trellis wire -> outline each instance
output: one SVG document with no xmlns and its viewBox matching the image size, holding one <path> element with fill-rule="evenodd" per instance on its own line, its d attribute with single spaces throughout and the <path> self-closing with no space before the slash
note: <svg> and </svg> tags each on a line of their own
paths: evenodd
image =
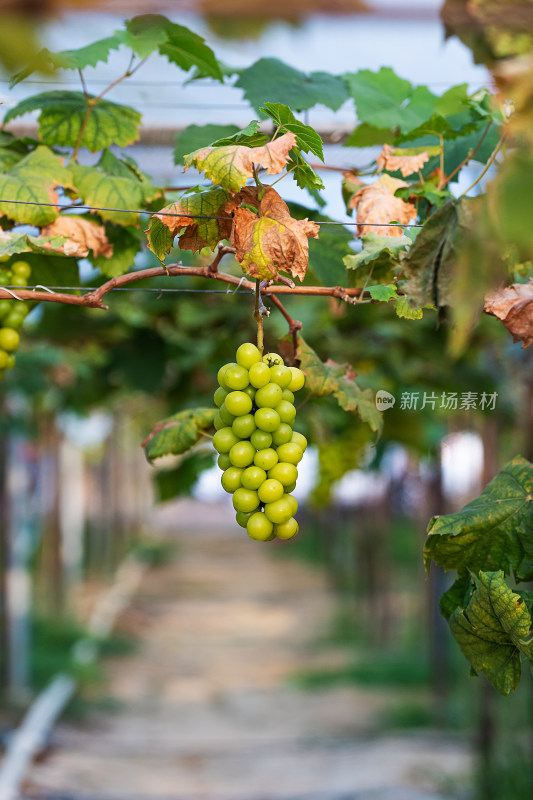
<svg viewBox="0 0 533 800">
<path fill-rule="evenodd" d="M 254 291 L 250 289 L 239 289 L 239 287 L 233 291 L 229 291 L 226 289 L 203 289 L 181 288 L 133 287 L 114 287 L 106 291 L 119 292 L 128 292 L 171 293 L 198 293 L 247 294 Z M 80 291 L 89 293 L 97 290 L 102 287 L 74 286 L 57 286 L 47 287 L 40 285 L 32 286 L 28 286 L 0 285 L 0 289 L 13 290 L 33 290 L 42 289 L 52 293 L 64 291 Z M 22 299 L 13 295 L 15 299 Z M 31 298 L 26 298 L 26 300 L 31 300 Z"/>
</svg>

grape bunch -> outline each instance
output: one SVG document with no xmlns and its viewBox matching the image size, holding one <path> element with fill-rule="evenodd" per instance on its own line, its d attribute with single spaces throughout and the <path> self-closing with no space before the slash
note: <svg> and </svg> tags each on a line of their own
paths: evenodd
<svg viewBox="0 0 533 800">
<path fill-rule="evenodd" d="M 4 377 L 5 371 L 12 369 L 15 364 L 15 353 L 19 347 L 20 337 L 18 332 L 22 326 L 29 310 L 27 303 L 11 299 L 0 299 L 0 379 Z M 31 267 L 27 262 L 18 260 L 8 266 L 4 263 L 0 263 L 0 286 L 9 285 L 22 288 L 28 285 L 28 280 L 31 273 Z"/>
<path fill-rule="evenodd" d="M 280 355 L 269 353 L 262 357 L 258 348 L 253 343 L 244 343 L 236 351 L 236 363 L 225 364 L 218 372 L 219 388 L 215 391 L 214 400 L 218 408 L 214 423 L 216 431 L 212 441 L 219 454 L 218 465 L 223 471 L 221 482 L 225 491 L 232 494 L 237 523 L 245 528 L 250 538 L 259 541 L 268 541 L 275 538 L 290 539 L 298 533 L 298 524 L 294 516 L 297 510 L 297 501 L 291 494 L 295 487 L 298 474 L 297 467 L 307 446 L 307 439 L 300 433 L 293 431 L 295 419 L 294 393 L 304 386 L 305 376 L 299 368 L 285 366 Z"/>
</svg>

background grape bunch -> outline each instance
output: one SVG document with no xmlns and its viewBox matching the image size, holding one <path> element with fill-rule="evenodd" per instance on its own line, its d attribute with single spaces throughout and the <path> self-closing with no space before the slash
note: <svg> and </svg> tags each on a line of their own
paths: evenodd
<svg viewBox="0 0 533 800">
<path fill-rule="evenodd" d="M 282 357 L 272 352 L 262 357 L 258 348 L 253 343 L 244 343 L 237 349 L 236 360 L 221 367 L 218 373 L 219 388 L 215 391 L 214 400 L 218 408 L 214 423 L 216 430 L 212 443 L 219 454 L 218 465 L 223 471 L 221 482 L 224 489 L 232 494 L 237 523 L 245 528 L 252 539 L 259 541 L 269 541 L 275 538 L 290 539 L 298 533 L 298 523 L 294 517 L 298 504 L 291 492 L 295 489 L 298 474 L 297 467 L 307 446 L 307 439 L 300 433 L 293 431 L 295 419 L 294 393 L 305 385 L 305 375 L 298 368 L 284 366 Z"/>
<path fill-rule="evenodd" d="M 4 377 L 5 371 L 12 369 L 15 364 L 15 353 L 18 349 L 20 341 L 19 332 L 30 309 L 27 303 L 12 299 L 0 299 L 0 379 Z M 24 287 L 28 285 L 28 280 L 31 274 L 31 266 L 25 261 L 17 260 L 10 264 L 0 262 L 0 286 Z"/>
</svg>

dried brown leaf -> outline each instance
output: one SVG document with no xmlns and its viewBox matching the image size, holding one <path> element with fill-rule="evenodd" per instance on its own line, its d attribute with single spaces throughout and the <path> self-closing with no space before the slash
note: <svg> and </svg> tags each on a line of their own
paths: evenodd
<svg viewBox="0 0 533 800">
<path fill-rule="evenodd" d="M 69 239 L 60 249 L 65 255 L 79 258 L 86 257 L 91 249 L 95 257 L 102 256 L 109 258 L 113 255 L 113 246 L 109 241 L 104 227 L 79 216 L 65 215 L 57 218 L 54 222 L 42 229 L 42 236 L 60 236 Z M 50 243 L 42 245 L 46 249 L 58 251 Z"/>
<path fill-rule="evenodd" d="M 427 151 L 414 155 L 399 155 L 397 151 L 388 144 L 384 144 L 381 154 L 378 156 L 377 161 L 378 170 L 387 170 L 391 172 L 400 171 L 404 178 L 420 170 L 425 163 L 429 160 L 429 155 Z"/>
<path fill-rule="evenodd" d="M 416 209 L 414 205 L 394 196 L 394 192 L 398 189 L 409 185 L 403 181 L 385 174 L 372 184 L 364 186 L 352 197 L 348 207 L 357 209 L 357 231 L 359 236 L 369 233 L 399 237 L 403 235 L 403 229 L 398 226 L 391 227 L 385 224 L 379 224 L 393 221 L 406 224 L 416 216 Z"/>
<path fill-rule="evenodd" d="M 512 335 L 515 342 L 523 341 L 522 348 L 527 347 L 533 343 L 533 282 L 526 284 L 515 284 L 495 290 L 485 296 L 484 311 L 499 318 Z"/>
</svg>

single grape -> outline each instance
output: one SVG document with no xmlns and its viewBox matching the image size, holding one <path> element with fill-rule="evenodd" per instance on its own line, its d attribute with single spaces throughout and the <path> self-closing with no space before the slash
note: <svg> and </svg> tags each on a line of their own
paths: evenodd
<svg viewBox="0 0 533 800">
<path fill-rule="evenodd" d="M 254 418 L 252 414 L 248 414 L 237 417 L 232 424 L 232 429 L 237 436 L 243 439 L 248 439 L 256 429 Z"/>
<path fill-rule="evenodd" d="M 220 386 L 228 391 L 230 391 L 229 387 L 225 384 L 225 374 L 228 368 L 237 366 L 237 363 L 230 362 L 230 363 L 223 365 L 219 370 L 217 375 L 217 379 Z"/>
<path fill-rule="evenodd" d="M 302 452 L 305 452 L 308 443 L 306 437 L 302 434 L 298 432 L 294 431 L 291 438 L 290 442 L 297 444 L 302 450 Z"/>
<path fill-rule="evenodd" d="M 282 400 L 292 403 L 294 403 L 294 393 L 287 389 L 284 389 L 282 393 Z"/>
<path fill-rule="evenodd" d="M 270 367 L 277 365 L 283 365 L 283 361 L 282 357 L 278 354 L 274 353 L 268 353 L 263 356 L 262 361 Z"/>
<path fill-rule="evenodd" d="M 15 308 L 17 312 L 18 316 L 22 317 L 23 319 L 27 317 L 30 312 L 30 308 L 27 304 L 20 302 L 15 304 Z"/>
<path fill-rule="evenodd" d="M 281 498 L 271 503 L 265 504 L 264 512 L 268 519 L 275 524 L 279 524 L 287 521 L 292 515 L 292 505 L 285 494 Z"/>
<path fill-rule="evenodd" d="M 19 275 L 13 275 L 11 279 L 11 285 L 22 288 L 27 286 L 28 283 L 27 278 L 24 277 Z"/>
<path fill-rule="evenodd" d="M 280 424 L 280 418 L 278 414 L 274 409 L 268 408 L 259 408 L 255 413 L 254 417 L 257 427 L 261 430 L 268 432 L 272 432 L 276 431 Z"/>
<path fill-rule="evenodd" d="M 295 465 L 285 462 L 278 462 L 268 471 L 268 477 L 278 480 L 283 486 L 288 487 L 296 483 L 298 473 Z"/>
<path fill-rule="evenodd" d="M 220 469 L 224 471 L 232 466 L 228 453 L 218 455 L 217 463 Z"/>
<path fill-rule="evenodd" d="M 233 495 L 233 505 L 236 511 L 249 512 L 255 511 L 259 505 L 259 499 L 256 491 L 251 490 L 240 487 L 235 492 Z"/>
<path fill-rule="evenodd" d="M 256 390 L 253 386 L 249 385 L 244 389 L 242 391 L 250 397 L 252 401 L 253 402 L 255 398 Z"/>
<path fill-rule="evenodd" d="M 10 312 L 12 308 L 14 301 L 5 299 L 0 299 L 0 318 L 7 316 Z M 6 282 L 5 280 L 0 282 Z"/>
<path fill-rule="evenodd" d="M 234 466 L 230 466 L 223 474 L 221 477 L 221 484 L 225 491 L 229 493 L 235 492 L 241 485 L 241 475 L 243 470 Z"/>
<path fill-rule="evenodd" d="M 291 493 L 296 487 L 296 480 L 295 482 L 285 487 L 285 490 L 287 494 Z"/>
<path fill-rule="evenodd" d="M 4 325 L 9 328 L 17 331 L 21 329 L 24 323 L 24 319 L 18 315 L 14 309 L 13 311 L 4 318 Z"/>
<path fill-rule="evenodd" d="M 249 370 L 252 365 L 261 361 L 261 354 L 258 348 L 253 343 L 245 343 L 240 345 L 236 353 L 236 358 L 237 364 Z"/>
<path fill-rule="evenodd" d="M 224 374 L 224 380 L 227 387 L 231 390 L 243 390 L 249 385 L 249 378 L 248 371 L 239 365 L 229 367 Z"/>
<path fill-rule="evenodd" d="M 230 427 L 226 427 L 216 431 L 213 437 L 213 447 L 220 453 L 229 453 L 232 447 L 240 441 L 235 435 Z"/>
<path fill-rule="evenodd" d="M 227 398 L 228 393 L 225 389 L 220 386 L 216 389 L 214 395 L 214 401 L 217 407 L 219 407 L 224 403 L 226 396 Z"/>
<path fill-rule="evenodd" d="M 246 441 L 240 441 L 232 446 L 229 452 L 229 456 L 231 461 L 234 466 L 244 468 L 250 465 L 254 460 L 256 452 L 250 442 L 245 440 Z"/>
<path fill-rule="evenodd" d="M 294 496 L 288 493 L 285 495 L 287 499 L 291 504 L 292 508 L 292 515 L 293 517 L 296 513 L 298 509 L 298 502 Z"/>
<path fill-rule="evenodd" d="M 261 512 L 256 512 L 249 517 L 247 524 L 247 531 L 250 538 L 257 541 L 266 541 L 271 538 L 273 531 L 273 523 Z"/>
<path fill-rule="evenodd" d="M 278 480 L 270 478 L 262 483 L 258 490 L 258 495 L 261 502 L 266 504 L 274 502 L 282 497 L 284 493 L 284 487 Z"/>
<path fill-rule="evenodd" d="M 241 391 L 231 391 L 227 396 L 224 402 L 224 404 L 228 412 L 236 417 L 240 416 L 248 415 L 252 408 L 252 400 L 248 395 Z"/>
<path fill-rule="evenodd" d="M 214 426 L 217 431 L 221 429 L 222 428 L 227 427 L 227 424 L 222 418 L 220 411 L 217 411 L 214 416 L 214 420 L 213 422 Z"/>
<path fill-rule="evenodd" d="M 304 387 L 305 383 L 305 374 L 299 369 L 295 367 L 289 367 L 290 371 L 292 375 L 292 377 L 288 387 L 290 391 L 294 392 L 298 391 Z"/>
<path fill-rule="evenodd" d="M 243 486 L 248 489 L 257 490 L 265 481 L 267 476 L 265 470 L 257 466 L 248 466 L 243 472 L 241 478 L 242 487 Z"/>
<path fill-rule="evenodd" d="M 241 527 L 246 528 L 248 520 L 255 512 L 255 508 L 253 511 L 248 512 L 236 511 L 236 521 Z"/>
<path fill-rule="evenodd" d="M 0 330 L 0 348 L 9 352 L 13 352 L 17 350 L 20 342 L 20 338 L 18 332 L 8 327 L 2 327 Z"/>
<path fill-rule="evenodd" d="M 277 407 L 280 402 L 282 402 L 282 389 L 276 383 L 268 383 L 267 385 L 257 390 L 255 397 L 255 405 L 259 408 L 272 408 Z"/>
<path fill-rule="evenodd" d="M 299 445 L 291 442 L 283 444 L 276 448 L 279 460 L 280 461 L 291 463 L 296 465 L 300 462 L 303 456 L 303 452 Z"/>
<path fill-rule="evenodd" d="M 249 380 L 251 385 L 257 389 L 262 387 L 270 382 L 270 369 L 267 364 L 260 362 L 251 366 L 249 372 Z"/>
<path fill-rule="evenodd" d="M 221 419 L 225 422 L 227 426 L 231 426 L 235 419 L 235 415 L 231 414 L 226 407 L 225 402 L 220 406 L 219 411 Z"/>
<path fill-rule="evenodd" d="M 258 450 L 269 448 L 272 444 L 273 438 L 272 434 L 269 433 L 256 428 L 252 434 L 250 440 L 253 446 Z M 254 420 L 255 423 L 255 417 Z"/>
<path fill-rule="evenodd" d="M 278 385 L 283 389 L 287 388 L 291 382 L 292 376 L 291 372 L 289 368 L 281 364 L 282 365 L 276 365 L 271 367 L 270 372 L 270 381 Z"/>
<path fill-rule="evenodd" d="M 9 362 L 10 354 L 4 350 L 0 350 L 0 370 L 4 370 L 6 369 Z"/>
<path fill-rule="evenodd" d="M 8 361 L 6 365 L 5 370 L 9 370 L 13 368 L 15 366 L 16 360 L 15 356 L 11 353 L 8 358 Z"/>
<path fill-rule="evenodd" d="M 286 423 L 281 423 L 279 427 L 272 435 L 272 443 L 276 446 L 290 442 L 293 434 L 292 428 Z"/>
<path fill-rule="evenodd" d="M 299 528 L 297 521 L 292 517 L 285 522 L 274 525 L 274 532 L 277 537 L 284 540 L 290 539 L 297 535 Z"/>
<path fill-rule="evenodd" d="M 296 410 L 293 404 L 285 400 L 281 400 L 281 402 L 276 405 L 275 408 L 279 416 L 282 423 L 293 424 L 295 419 L 296 414 Z"/>
<path fill-rule="evenodd" d="M 21 276 L 25 278 L 29 278 L 31 271 L 31 267 L 29 263 L 22 260 L 18 260 L 13 262 L 11 266 L 11 270 L 13 274 Z"/>
<path fill-rule="evenodd" d="M 254 464 L 259 467 L 266 471 L 272 469 L 274 465 L 278 462 L 278 455 L 276 451 L 271 448 L 267 448 L 259 451 L 255 453 L 254 460 Z"/>
</svg>

